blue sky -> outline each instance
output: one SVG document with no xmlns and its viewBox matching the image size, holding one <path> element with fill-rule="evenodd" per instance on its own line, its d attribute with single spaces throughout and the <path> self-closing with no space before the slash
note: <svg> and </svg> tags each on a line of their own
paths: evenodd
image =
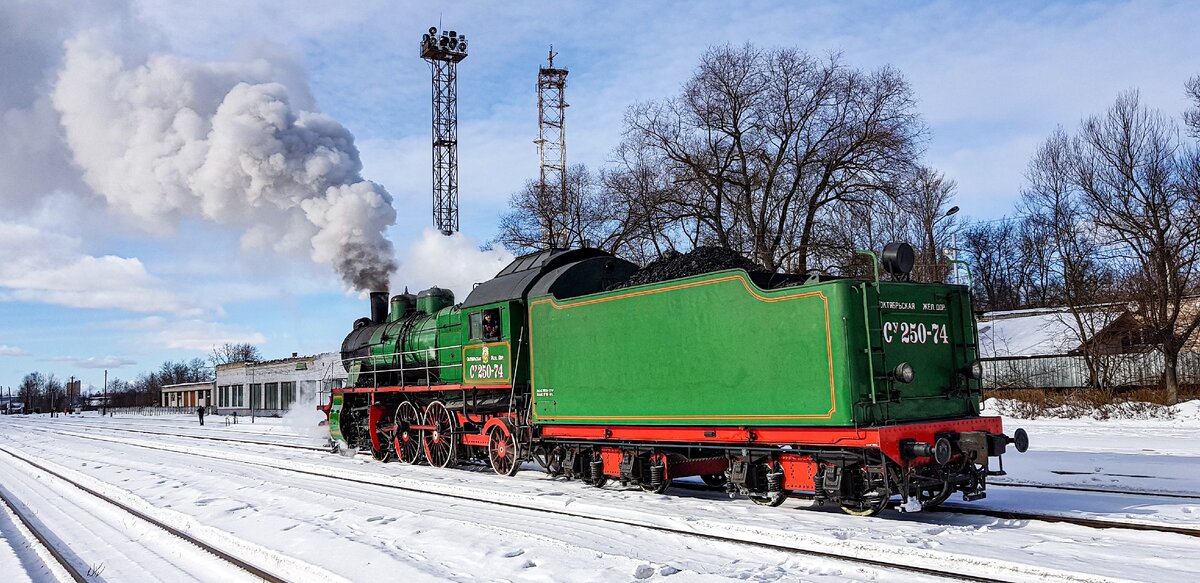
<svg viewBox="0 0 1200 583">
<path fill-rule="evenodd" d="M 359 294 L 347 291 L 329 266 L 298 252 L 244 249 L 241 227 L 185 216 L 165 226 L 146 224 L 112 207 L 82 178 L 71 147 L 63 142 L 62 121 L 47 99 L 63 66 L 63 43 L 91 30 L 108 37 L 134 68 L 147 55 L 168 54 L 199 63 L 264 60 L 275 65 L 297 104 L 330 115 L 353 133 L 363 162 L 362 176 L 385 187 L 394 199 L 398 220 L 388 231 L 401 266 L 391 285 L 420 289 L 436 283 L 463 292 L 503 264 L 504 254 L 477 252 L 478 244 L 491 238 L 509 195 L 537 173 L 535 80 L 550 43 L 559 54 L 556 64 L 568 67 L 567 153 L 569 162 L 602 167 L 619 139 L 623 110 L 635 101 L 667 98 L 688 77 L 705 47 L 721 43 L 794 46 L 813 53 L 841 52 L 849 65 L 868 68 L 892 64 L 910 80 L 931 133 L 924 159 L 959 183 L 957 203 L 970 218 L 987 219 L 1011 213 L 1030 154 L 1057 124 L 1073 128 L 1083 116 L 1103 110 L 1121 90 L 1138 87 L 1149 104 L 1177 116 L 1186 106 L 1182 83 L 1200 72 L 1200 7 L 1188 2 L 941 3 L 841 2 L 607 2 L 504 5 L 500 3 L 266 2 L 215 0 L 203 3 L 109 0 L 78 3 L 16 1 L 0 9 L 0 60 L 11 74 L 0 98 L 0 254 L 8 267 L 0 266 L 0 386 L 16 385 L 24 373 L 37 369 L 99 385 L 104 372 L 127 379 L 168 359 L 197 357 L 223 341 L 254 341 L 268 358 L 336 349 L 351 321 L 367 309 Z M 430 117 L 428 68 L 416 55 L 420 33 L 438 22 L 469 37 L 471 54 L 460 66 L 459 107 L 462 237 L 447 241 L 430 233 Z"/>
</svg>

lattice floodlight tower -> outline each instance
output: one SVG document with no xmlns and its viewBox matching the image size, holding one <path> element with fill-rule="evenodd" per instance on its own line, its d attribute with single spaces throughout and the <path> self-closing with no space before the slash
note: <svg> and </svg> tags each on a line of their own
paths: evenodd
<svg viewBox="0 0 1200 583">
<path fill-rule="evenodd" d="M 538 146 L 540 161 L 539 203 L 543 212 L 542 239 L 548 248 L 569 246 L 567 225 L 568 213 L 568 198 L 565 156 L 565 107 L 564 92 L 568 70 L 554 67 L 553 60 L 556 55 L 551 47 L 548 56 L 548 65 L 540 67 L 538 77 L 539 136 L 535 142 Z"/>
<path fill-rule="evenodd" d="M 442 31 L 439 37 L 437 27 L 430 27 L 427 33 L 423 35 L 420 47 L 421 58 L 428 62 L 432 71 L 433 139 L 433 222 L 443 235 L 450 235 L 459 229 L 457 142 L 457 87 L 456 64 L 467 57 L 467 38 L 454 31 Z"/>
</svg>

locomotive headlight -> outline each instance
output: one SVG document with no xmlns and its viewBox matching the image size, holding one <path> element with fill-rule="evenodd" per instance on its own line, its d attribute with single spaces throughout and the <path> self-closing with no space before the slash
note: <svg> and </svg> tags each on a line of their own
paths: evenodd
<svg viewBox="0 0 1200 583">
<path fill-rule="evenodd" d="M 970 378 L 974 380 L 979 380 L 983 378 L 984 373 L 982 364 L 980 360 L 974 360 L 969 366 L 964 369 L 964 373 Z"/>
<path fill-rule="evenodd" d="M 895 380 L 904 383 L 911 383 L 915 377 L 915 373 L 913 367 L 905 361 L 895 367 L 892 372 L 892 375 Z"/>
</svg>

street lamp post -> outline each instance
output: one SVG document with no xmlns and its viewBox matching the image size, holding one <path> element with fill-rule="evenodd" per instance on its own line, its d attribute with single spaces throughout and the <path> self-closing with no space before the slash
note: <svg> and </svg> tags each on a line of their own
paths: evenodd
<svg viewBox="0 0 1200 583">
<path fill-rule="evenodd" d="M 936 224 L 942 220 L 956 214 L 961 208 L 957 206 L 953 206 L 946 211 L 943 215 L 934 221 L 930 228 L 929 236 L 930 238 L 930 252 L 932 256 L 932 262 L 936 267 L 938 253 L 937 253 L 935 237 Z M 956 234 L 952 234 L 952 246 L 956 247 L 956 242 L 955 240 Z M 955 264 L 955 283 L 957 283 L 957 264 Z M 958 259 L 955 255 L 954 259 Z"/>
<path fill-rule="evenodd" d="M 107 416 L 107 371 L 105 368 L 104 373 L 104 382 L 102 402 L 102 416 Z"/>
</svg>

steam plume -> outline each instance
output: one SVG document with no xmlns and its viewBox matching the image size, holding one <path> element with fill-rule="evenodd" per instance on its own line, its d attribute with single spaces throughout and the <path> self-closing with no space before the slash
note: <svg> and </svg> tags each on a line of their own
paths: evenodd
<svg viewBox="0 0 1200 583">
<path fill-rule="evenodd" d="M 167 55 L 156 55 L 131 66 L 95 35 L 84 34 L 68 42 L 65 61 L 52 95 L 74 159 L 89 186 L 114 206 L 136 217 L 151 230 L 168 230 L 180 217 L 195 216 L 243 228 L 242 246 L 307 252 L 314 261 L 331 263 L 347 284 L 357 290 L 385 289 L 391 273 L 396 269 L 393 246 L 383 233 L 396 219 L 391 197 L 382 186 L 362 179 L 359 155 L 350 132 L 329 116 L 293 107 L 292 101 L 307 102 L 306 87 L 287 86 L 279 81 L 302 76 L 262 60 L 234 63 L 203 63 Z"/>
</svg>

